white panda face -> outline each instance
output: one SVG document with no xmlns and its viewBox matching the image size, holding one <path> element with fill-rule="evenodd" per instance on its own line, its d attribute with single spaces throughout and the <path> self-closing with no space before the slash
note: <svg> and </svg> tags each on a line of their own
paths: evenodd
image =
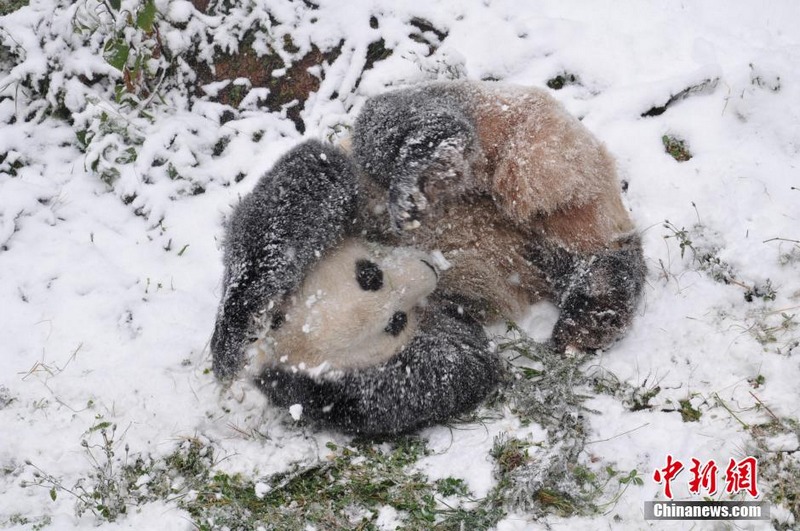
<svg viewBox="0 0 800 531">
<path fill-rule="evenodd" d="M 336 369 L 359 368 L 383 363 L 400 350 L 414 335 L 417 324 L 417 310 L 436 286 L 437 274 L 428 255 L 412 248 L 393 248 L 348 239 L 341 246 L 325 257 L 312 269 L 300 289 L 276 313 L 260 352 L 259 366 L 265 363 L 312 368 L 322 365 Z"/>
</svg>

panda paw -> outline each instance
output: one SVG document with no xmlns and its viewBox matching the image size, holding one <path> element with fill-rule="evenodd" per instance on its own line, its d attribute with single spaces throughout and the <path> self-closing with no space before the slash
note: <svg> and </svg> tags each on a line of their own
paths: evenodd
<svg viewBox="0 0 800 531">
<path fill-rule="evenodd" d="M 390 190 L 389 204 L 388 208 L 393 230 L 398 231 L 402 231 L 413 230 L 420 227 L 422 215 L 428 206 L 428 200 L 422 192 L 417 186 L 399 186 Z"/>
</svg>

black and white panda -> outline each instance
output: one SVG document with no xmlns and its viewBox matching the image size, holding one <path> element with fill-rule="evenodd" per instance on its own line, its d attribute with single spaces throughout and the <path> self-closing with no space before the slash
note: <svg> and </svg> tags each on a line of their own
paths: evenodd
<svg viewBox="0 0 800 531">
<path fill-rule="evenodd" d="M 473 408 L 495 388 L 502 374 L 501 362 L 491 350 L 483 328 L 454 304 L 433 295 L 438 275 L 429 256 L 415 249 L 386 247 L 356 239 L 347 239 L 314 265 L 299 289 L 277 308 L 269 334 L 256 344 L 257 354 L 255 364 L 259 371 L 255 381 L 276 406 L 288 408 L 301 406 L 302 415 L 320 424 L 351 432 L 370 435 L 402 432 L 445 420 Z"/>
<path fill-rule="evenodd" d="M 631 321 L 644 281 L 645 270 L 640 241 L 622 201 L 614 163 L 602 144 L 543 90 L 489 83 L 459 82 L 434 84 L 391 92 L 368 100 L 355 123 L 352 151 L 360 169 L 356 170 L 344 153 L 316 142 L 303 143 L 280 160 L 234 212 L 227 231 L 225 287 L 212 343 L 215 373 L 222 379 L 233 377 L 243 366 L 245 350 L 264 329 L 271 335 L 299 336 L 297 332 L 279 332 L 285 306 L 315 268 L 341 257 L 336 252 L 345 238 L 437 253 L 452 266 L 441 274 L 431 302 L 419 316 L 417 332 L 396 351 L 381 351 L 376 364 L 315 371 L 280 352 L 261 354 L 270 363 L 258 364 L 260 387 L 279 405 L 301 405 L 307 417 L 347 431 L 372 434 L 408 431 L 470 409 L 488 394 L 502 378 L 499 359 L 489 352 L 482 324 L 498 319 L 515 317 L 531 303 L 548 298 L 561 308 L 551 342 L 557 350 L 604 348 L 620 337 Z M 297 352 L 325 351 L 323 338 L 311 349 L 305 347 Z M 356 265 L 345 261 L 339 269 L 353 273 Z M 392 331 L 385 314 L 376 323 Z M 315 289 L 332 287 L 323 280 Z"/>
<path fill-rule="evenodd" d="M 247 365 L 257 384 L 277 407 L 301 406 L 303 416 L 320 425 L 366 435 L 402 433 L 445 420 L 475 407 L 495 388 L 503 376 L 501 361 L 491 350 L 482 326 L 457 304 L 434 293 L 438 274 L 428 253 L 411 248 L 388 247 L 357 237 L 358 176 L 346 153 L 310 140 L 289 151 L 234 210 L 226 230 L 224 289 L 212 342 L 213 370 L 220 379 L 231 379 Z"/>
<path fill-rule="evenodd" d="M 359 189 L 352 162 L 338 151 L 315 142 L 303 143 L 283 156 L 234 209 L 227 223 L 224 245 L 224 265 L 223 290 L 211 343 L 213 371 L 218 378 L 228 380 L 236 376 L 245 365 L 245 349 L 272 321 L 275 306 L 299 287 L 311 268 L 325 252 L 341 242 L 354 217 Z"/>
</svg>

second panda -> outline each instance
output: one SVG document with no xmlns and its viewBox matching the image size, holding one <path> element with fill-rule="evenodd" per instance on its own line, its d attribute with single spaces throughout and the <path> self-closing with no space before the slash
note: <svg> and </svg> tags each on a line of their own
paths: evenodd
<svg viewBox="0 0 800 531">
<path fill-rule="evenodd" d="M 362 178 L 361 212 L 367 238 L 381 238 L 387 243 L 440 251 L 453 266 L 442 278 L 441 291 L 461 297 L 482 320 L 513 319 L 532 303 L 545 299 L 554 302 L 561 310 L 550 341 L 556 349 L 602 350 L 621 337 L 631 321 L 644 284 L 645 267 L 640 238 L 623 202 L 615 163 L 605 146 L 545 90 L 491 82 L 441 82 L 388 92 L 367 100 L 356 121 L 352 141 L 353 154 L 367 178 Z"/>
</svg>

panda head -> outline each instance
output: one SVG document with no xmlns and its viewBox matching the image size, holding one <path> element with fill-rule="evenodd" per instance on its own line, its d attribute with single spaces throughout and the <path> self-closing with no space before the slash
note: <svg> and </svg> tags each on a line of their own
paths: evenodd
<svg viewBox="0 0 800 531">
<path fill-rule="evenodd" d="M 293 367 L 311 369 L 318 367 L 342 370 L 369 367 L 385 362 L 404 347 L 415 334 L 420 309 L 436 287 L 437 273 L 428 254 L 415 249 L 402 247 L 388 247 L 356 240 L 348 240 L 327 254 L 312 268 L 298 291 L 290 296 L 271 313 L 271 322 L 263 324 L 264 332 L 256 344 L 256 370 L 266 366 Z"/>
</svg>

